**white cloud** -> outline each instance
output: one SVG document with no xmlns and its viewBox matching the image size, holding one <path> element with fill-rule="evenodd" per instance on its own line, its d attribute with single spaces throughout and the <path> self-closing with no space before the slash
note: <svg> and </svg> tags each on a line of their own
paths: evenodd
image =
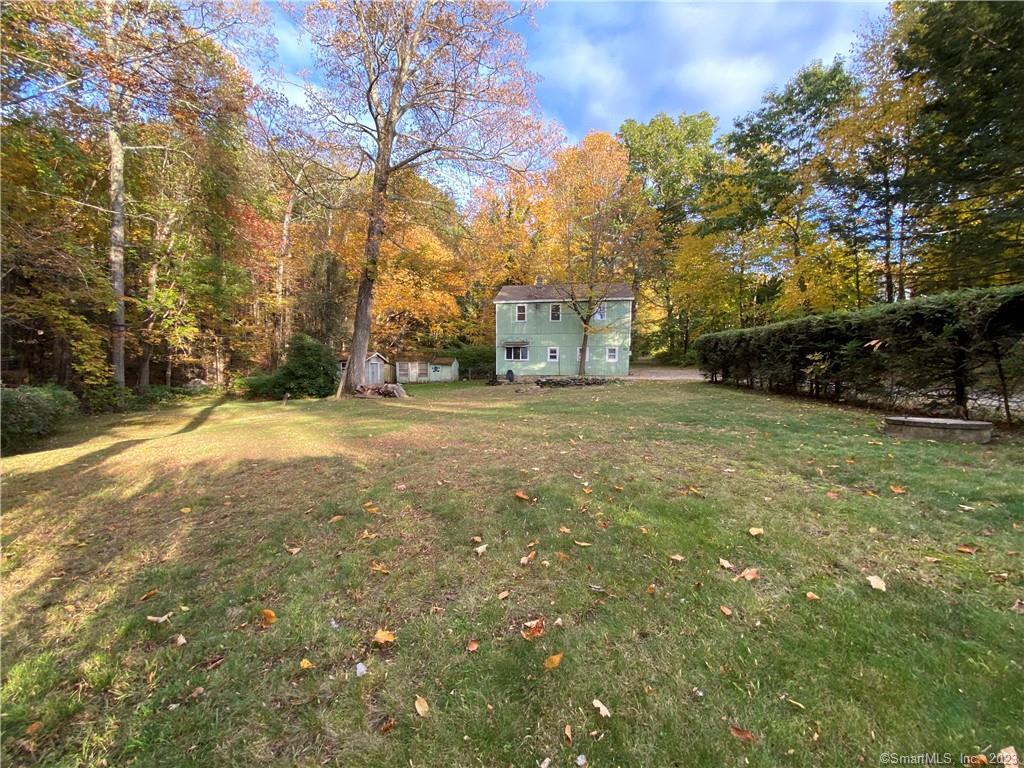
<svg viewBox="0 0 1024 768">
<path fill-rule="evenodd" d="M 762 96 L 777 80 L 777 73 L 772 63 L 766 56 L 758 54 L 744 57 L 723 54 L 706 56 L 686 63 L 676 71 L 675 83 L 678 88 L 706 105 L 705 109 L 713 114 L 726 118 L 737 115 L 759 102 Z"/>
</svg>

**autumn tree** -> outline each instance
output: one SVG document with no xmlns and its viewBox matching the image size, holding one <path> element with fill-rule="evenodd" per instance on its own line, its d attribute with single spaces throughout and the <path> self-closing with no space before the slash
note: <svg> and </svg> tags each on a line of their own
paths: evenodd
<svg viewBox="0 0 1024 768">
<path fill-rule="evenodd" d="M 579 374 L 585 375 L 589 337 L 600 326 L 594 321 L 614 282 L 628 277 L 640 251 L 652 246 L 656 238 L 656 217 L 647 202 L 640 181 L 630 173 L 628 153 L 623 145 L 608 133 L 590 133 L 577 145 L 556 152 L 552 168 L 541 176 L 537 207 L 537 229 L 540 246 L 547 260 L 547 274 L 564 286 L 565 301 L 582 326 Z"/>
<path fill-rule="evenodd" d="M 386 215 L 391 180 L 397 172 L 414 169 L 438 177 L 468 171 L 500 171 L 526 164 L 537 147 L 538 123 L 532 118 L 534 77 L 525 70 L 525 48 L 510 24 L 528 9 L 497 2 L 439 2 L 428 0 L 373 4 L 356 0 L 325 0 L 306 9 L 305 20 L 314 44 L 322 82 L 306 91 L 322 129 L 341 145 L 356 147 L 360 165 L 367 168 L 370 179 L 364 259 L 357 298 L 350 363 L 342 387 L 350 392 L 363 383 L 381 249 L 387 226 Z"/>
</svg>

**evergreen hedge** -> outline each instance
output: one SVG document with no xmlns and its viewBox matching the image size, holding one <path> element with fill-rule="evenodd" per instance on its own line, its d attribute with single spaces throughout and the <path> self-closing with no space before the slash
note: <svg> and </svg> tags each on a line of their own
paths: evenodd
<svg viewBox="0 0 1024 768">
<path fill-rule="evenodd" d="M 23 451 L 39 440 L 55 432 L 61 423 L 78 411 L 79 403 L 71 391 L 55 385 L 40 386 L 23 386 L 13 389 L 3 387 L 0 391 L 0 446 L 4 453 Z"/>
<path fill-rule="evenodd" d="M 339 375 L 337 358 L 330 348 L 305 334 L 294 334 L 289 341 L 285 363 L 271 373 L 254 375 L 238 380 L 237 385 L 248 397 L 281 399 L 287 392 L 291 397 L 325 397 L 335 393 Z"/>
<path fill-rule="evenodd" d="M 1007 422 L 1020 413 L 1024 382 L 1024 284 L 1005 288 L 967 290 L 871 307 L 865 310 L 810 316 L 764 326 L 706 334 L 696 340 L 697 364 L 707 377 L 715 381 L 793 394 L 809 394 L 826 399 L 862 402 L 967 417 L 972 409 L 1002 413 Z"/>
</svg>

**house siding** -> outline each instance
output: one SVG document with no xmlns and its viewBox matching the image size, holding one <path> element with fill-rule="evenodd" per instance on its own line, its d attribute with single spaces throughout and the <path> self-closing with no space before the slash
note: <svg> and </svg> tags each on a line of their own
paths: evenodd
<svg viewBox="0 0 1024 768">
<path fill-rule="evenodd" d="M 495 353 L 496 373 L 502 377 L 510 369 L 517 376 L 569 376 L 578 374 L 577 348 L 582 344 L 582 323 L 566 302 L 561 302 L 561 321 L 550 321 L 550 310 L 552 301 L 526 303 L 526 322 L 516 321 L 517 303 L 495 303 L 496 348 Z M 628 376 L 631 339 L 631 300 L 606 300 L 606 320 L 592 322 L 586 371 L 587 375 L 606 376 Z M 505 342 L 526 340 L 529 351 L 529 361 L 509 361 L 505 359 Z M 607 350 L 610 346 L 618 349 L 618 361 L 612 362 L 607 361 Z M 558 361 L 548 361 L 548 347 L 558 347 Z"/>
</svg>

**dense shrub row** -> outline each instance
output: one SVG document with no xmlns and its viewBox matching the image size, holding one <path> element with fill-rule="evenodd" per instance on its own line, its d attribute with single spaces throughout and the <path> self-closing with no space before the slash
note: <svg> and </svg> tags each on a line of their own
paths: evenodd
<svg viewBox="0 0 1024 768">
<path fill-rule="evenodd" d="M 437 355 L 454 357 L 459 361 L 459 378 L 488 379 L 495 371 L 495 347 L 491 345 L 460 345 L 453 347 L 439 350 Z"/>
<path fill-rule="evenodd" d="M 245 377 L 236 381 L 236 385 L 246 396 L 254 398 L 281 398 L 287 393 L 291 397 L 325 397 L 334 393 L 338 383 L 338 360 L 329 347 L 304 334 L 296 334 L 289 341 L 285 363 L 271 373 Z"/>
<path fill-rule="evenodd" d="M 0 392 L 0 445 L 4 453 L 24 450 L 36 441 L 53 433 L 62 421 L 77 412 L 79 405 L 77 400 L 71 392 L 55 385 L 41 386 L 23 386 L 13 389 L 4 387 Z"/>
<path fill-rule="evenodd" d="M 712 380 L 782 392 L 810 394 L 824 398 L 874 403 L 891 407 L 899 406 L 927 412 L 969 414 L 970 409 L 1002 413 L 1007 422 L 1019 413 L 1024 384 L 1024 285 L 1007 288 L 968 290 L 873 307 L 860 311 L 811 316 L 760 327 L 702 335 L 696 342 L 698 367 Z"/>
</svg>

